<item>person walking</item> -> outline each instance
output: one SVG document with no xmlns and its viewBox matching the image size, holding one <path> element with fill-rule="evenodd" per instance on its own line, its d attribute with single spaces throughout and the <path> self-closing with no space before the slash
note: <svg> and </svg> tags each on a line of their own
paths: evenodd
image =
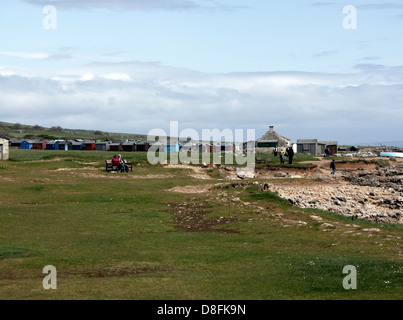
<svg viewBox="0 0 403 320">
<path fill-rule="evenodd" d="M 332 170 L 331 174 L 335 174 L 336 168 L 336 164 L 334 159 L 333 159 L 330 165 L 330 167 Z"/>
</svg>

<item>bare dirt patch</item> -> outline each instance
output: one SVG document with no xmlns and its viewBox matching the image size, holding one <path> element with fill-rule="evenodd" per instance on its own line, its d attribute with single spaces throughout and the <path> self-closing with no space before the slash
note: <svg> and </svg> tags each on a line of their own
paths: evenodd
<svg viewBox="0 0 403 320">
<path fill-rule="evenodd" d="M 229 223 L 237 221 L 236 219 L 231 219 L 223 217 L 211 218 L 207 218 L 206 215 L 210 212 L 209 208 L 206 204 L 200 203 L 183 203 L 179 204 L 167 204 L 171 207 L 170 211 L 174 214 L 175 229 L 182 231 L 189 232 L 209 232 L 232 233 L 239 233 L 239 231 L 232 229 L 220 229 L 214 227 L 225 225 Z"/>
<path fill-rule="evenodd" d="M 179 164 L 175 165 L 172 164 L 164 166 L 166 168 L 173 168 L 186 169 L 191 171 L 193 172 L 188 175 L 191 177 L 202 180 L 208 180 L 213 179 L 207 174 L 206 170 L 198 166 L 194 166 Z"/>
<path fill-rule="evenodd" d="M 208 193 L 213 186 L 214 185 L 207 185 L 203 186 L 197 185 L 190 185 L 188 186 L 181 186 L 175 187 L 168 189 L 168 191 L 173 192 L 183 193 L 190 194 L 199 194 Z"/>
</svg>

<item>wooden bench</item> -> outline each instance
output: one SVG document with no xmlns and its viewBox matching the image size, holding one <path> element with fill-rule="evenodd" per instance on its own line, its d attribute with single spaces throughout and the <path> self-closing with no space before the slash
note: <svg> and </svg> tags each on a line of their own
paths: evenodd
<svg viewBox="0 0 403 320">
<path fill-rule="evenodd" d="M 113 164 L 112 165 L 112 160 L 105 160 L 105 167 L 107 172 L 112 171 L 118 171 L 118 166 Z M 132 163 L 125 160 L 124 159 L 125 164 L 129 166 L 130 171 L 132 171 Z"/>
</svg>

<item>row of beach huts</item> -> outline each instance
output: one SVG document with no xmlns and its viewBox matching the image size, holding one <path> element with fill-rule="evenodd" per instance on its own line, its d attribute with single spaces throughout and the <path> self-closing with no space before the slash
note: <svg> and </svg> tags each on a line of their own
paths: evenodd
<svg viewBox="0 0 403 320">
<path fill-rule="evenodd" d="M 148 151 L 152 145 L 159 144 L 157 148 L 152 149 L 165 152 L 180 152 L 184 146 L 188 147 L 185 150 L 202 153 L 233 152 L 243 152 L 272 153 L 275 147 L 281 150 L 291 146 L 295 153 L 306 153 L 314 155 L 324 155 L 325 149 L 329 149 L 331 155 L 337 154 L 339 150 L 337 141 L 319 141 L 316 139 L 300 139 L 292 145 L 291 140 L 281 135 L 274 131 L 274 126 L 270 126 L 268 131 L 260 139 L 246 143 L 205 142 L 201 141 L 191 141 L 189 137 L 185 143 L 176 139 L 167 141 L 156 139 L 156 141 L 126 140 L 119 141 L 103 140 L 87 140 L 83 139 L 65 140 L 14 139 L 9 139 L 9 148 L 44 150 L 90 150 L 121 152 L 131 152 Z"/>
<path fill-rule="evenodd" d="M 148 151 L 151 146 L 155 144 L 159 144 L 159 150 L 166 152 L 179 152 L 185 145 L 189 146 L 189 142 L 182 142 L 166 143 L 159 141 L 148 141 L 130 140 L 119 142 L 113 142 L 109 140 L 104 141 L 84 140 L 80 139 L 70 140 L 48 140 L 26 139 L 10 139 L 10 148 L 41 150 L 86 150 L 90 151 L 94 150 L 101 151 L 128 152 L 133 152 Z M 195 143 L 191 143 L 191 150 L 202 152 L 216 152 L 241 150 L 243 147 L 236 144 L 220 143 L 204 143 L 199 142 Z"/>
</svg>

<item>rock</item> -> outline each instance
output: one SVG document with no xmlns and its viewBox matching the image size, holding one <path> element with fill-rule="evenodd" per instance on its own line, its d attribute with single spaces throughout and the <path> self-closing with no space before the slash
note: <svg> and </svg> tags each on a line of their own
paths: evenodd
<svg viewBox="0 0 403 320">
<path fill-rule="evenodd" d="M 361 231 L 370 232 L 380 232 L 382 231 L 378 228 L 370 228 L 368 229 L 364 229 Z"/>
<path fill-rule="evenodd" d="M 321 217 L 313 215 L 310 215 L 311 218 L 316 221 L 323 221 L 323 219 Z"/>
<path fill-rule="evenodd" d="M 323 228 L 335 228 L 335 226 L 329 223 L 324 223 L 320 226 Z"/>
<path fill-rule="evenodd" d="M 250 168 L 237 168 L 236 173 L 237 177 L 241 178 L 242 179 L 251 179 L 255 178 L 255 173 L 254 169 Z"/>
<path fill-rule="evenodd" d="M 288 176 L 288 174 L 283 172 L 277 172 L 272 176 L 276 177 L 280 177 L 284 178 Z"/>
</svg>

